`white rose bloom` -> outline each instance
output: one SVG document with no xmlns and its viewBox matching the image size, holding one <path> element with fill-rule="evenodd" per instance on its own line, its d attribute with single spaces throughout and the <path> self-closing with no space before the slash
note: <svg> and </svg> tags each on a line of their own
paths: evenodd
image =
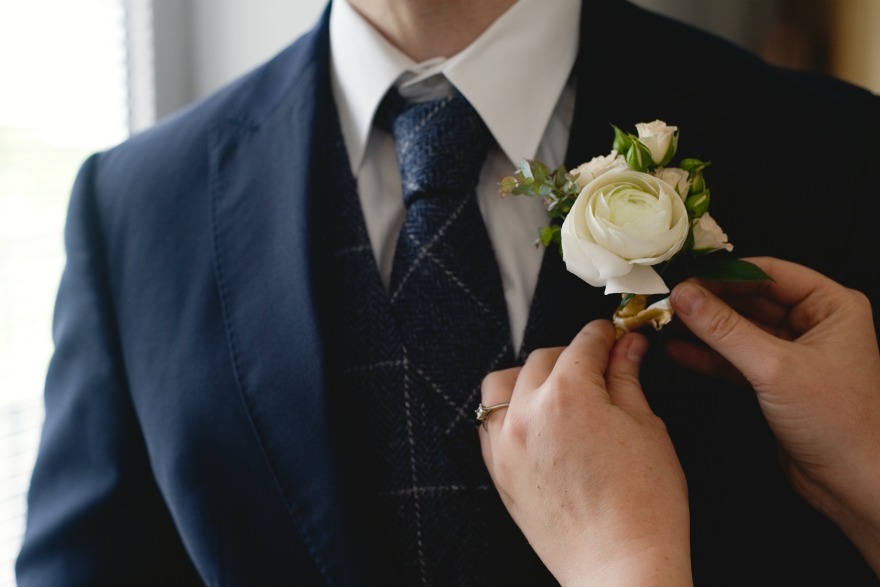
<svg viewBox="0 0 880 587">
<path fill-rule="evenodd" d="M 660 168 L 654 173 L 658 178 L 674 187 L 677 192 L 685 201 L 689 193 L 690 189 L 689 173 L 679 168 Z"/>
<path fill-rule="evenodd" d="M 650 123 L 640 123 L 636 124 L 637 131 L 639 140 L 648 147 L 655 165 L 664 165 L 668 163 L 674 153 L 676 147 L 678 126 L 668 126 L 664 121 L 656 120 Z"/>
<path fill-rule="evenodd" d="M 628 170 L 606 172 L 583 188 L 561 228 L 563 256 L 568 270 L 593 286 L 605 286 L 605 294 L 618 293 L 653 294 L 669 292 L 668 288 L 652 266 L 667 260 L 680 250 L 688 236 L 689 222 L 683 200 L 669 184 L 649 174 Z"/>
<path fill-rule="evenodd" d="M 714 251 L 722 249 L 729 251 L 733 251 L 733 245 L 728 242 L 728 236 L 708 213 L 704 213 L 699 219 L 694 221 L 693 233 L 694 235 L 694 251 Z"/>
<path fill-rule="evenodd" d="M 569 172 L 573 175 L 577 174 L 577 184 L 582 189 L 589 183 L 608 171 L 626 169 L 628 166 L 623 156 L 612 150 L 610 154 L 606 156 L 599 156 L 595 157 L 590 161 L 575 168 Z"/>
</svg>

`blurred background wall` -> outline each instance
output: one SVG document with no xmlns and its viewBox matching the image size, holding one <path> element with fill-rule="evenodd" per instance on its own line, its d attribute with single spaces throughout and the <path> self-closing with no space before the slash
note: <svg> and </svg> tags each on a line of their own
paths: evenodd
<svg viewBox="0 0 880 587">
<path fill-rule="evenodd" d="M 880 1 L 876 0 L 631 0 L 637 4 L 694 24 L 723 36 L 753 51 L 772 63 L 787 67 L 819 71 L 833 75 L 880 93 Z"/>
<path fill-rule="evenodd" d="M 851 81 L 880 93 L 880 0 L 631 0 L 637 4 L 710 30 L 760 54 L 769 61 L 791 67 L 824 71 Z M 212 91 L 273 54 L 310 27 L 323 9 L 325 0 L 155 0 L 157 53 L 157 113 L 160 117 L 183 103 Z M 175 56 L 170 59 L 163 58 L 162 50 Z M 554 0 L 544 0 L 550 10 Z"/>
</svg>

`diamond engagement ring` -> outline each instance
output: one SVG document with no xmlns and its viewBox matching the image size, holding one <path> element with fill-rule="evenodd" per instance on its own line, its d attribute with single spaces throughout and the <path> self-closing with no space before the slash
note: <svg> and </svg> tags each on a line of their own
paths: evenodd
<svg viewBox="0 0 880 587">
<path fill-rule="evenodd" d="M 488 428 L 486 422 L 491 413 L 496 410 L 501 408 L 505 408 L 509 406 L 509 402 L 504 402 L 485 407 L 481 402 L 475 412 L 477 421 L 481 423 L 484 429 Z"/>
</svg>

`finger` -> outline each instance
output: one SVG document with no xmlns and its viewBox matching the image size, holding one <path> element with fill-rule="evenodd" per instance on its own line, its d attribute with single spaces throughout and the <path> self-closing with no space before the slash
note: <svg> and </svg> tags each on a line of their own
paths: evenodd
<svg viewBox="0 0 880 587">
<path fill-rule="evenodd" d="M 636 333 L 629 333 L 616 342 L 612 350 L 605 376 L 607 390 L 613 404 L 628 412 L 652 413 L 652 411 L 643 392 L 639 379 L 639 372 L 641 363 L 648 349 L 648 343 L 644 336 Z"/>
<path fill-rule="evenodd" d="M 494 405 L 503 402 L 510 402 L 514 387 L 517 382 L 521 367 L 515 367 L 490 373 L 484 378 L 481 387 L 481 403 L 485 406 Z"/>
<path fill-rule="evenodd" d="M 665 341 L 664 352 L 671 360 L 680 366 L 699 374 L 722 379 L 739 386 L 749 386 L 748 382 L 742 374 L 722 356 L 702 343 L 699 344 L 676 338 L 670 338 Z"/>
<path fill-rule="evenodd" d="M 517 382 L 522 389 L 535 389 L 545 382 L 547 378 L 554 368 L 559 357 L 566 347 L 555 347 L 549 348 L 536 349 L 529 354 L 520 374 Z"/>
<path fill-rule="evenodd" d="M 734 284 L 701 280 L 697 278 L 691 278 L 687 280 L 698 284 L 718 297 L 744 317 L 766 332 L 787 340 L 791 340 L 796 337 L 791 331 L 790 319 L 791 307 L 765 297 L 769 283 L 763 285 L 739 283 Z M 678 321 L 673 321 L 667 328 L 670 334 L 690 332 Z"/>
<path fill-rule="evenodd" d="M 676 286 L 671 295 L 671 300 L 676 313 L 691 332 L 720 354 L 754 384 L 754 376 L 764 372 L 763 366 L 778 352 L 781 341 L 754 325 L 705 288 L 693 282 L 685 282 Z"/>
<path fill-rule="evenodd" d="M 609 360 L 609 355 L 615 340 L 613 325 L 607 320 L 595 320 L 585 326 L 559 356 L 550 376 L 554 387 L 562 389 L 572 387 L 597 392 L 607 399 L 604 376 Z"/>
<path fill-rule="evenodd" d="M 757 266 L 773 279 L 748 282 L 730 281 L 710 281 L 700 284 L 717 295 L 726 298 L 732 296 L 758 296 L 773 300 L 787 308 L 801 303 L 819 287 L 833 286 L 838 284 L 823 275 L 802 265 L 770 257 L 751 257 L 741 259 Z"/>
<path fill-rule="evenodd" d="M 481 405 L 486 406 L 491 406 L 510 401 L 521 368 L 517 367 L 491 373 L 484 378 L 481 387 Z M 494 477 L 492 451 L 492 437 L 496 435 L 502 426 L 508 409 L 498 409 L 493 411 L 478 429 L 483 460 L 489 470 L 490 475 Z M 490 428 L 489 419 L 493 420 Z"/>
<path fill-rule="evenodd" d="M 720 294 L 720 297 L 739 313 L 766 331 L 773 332 L 785 325 L 790 310 L 789 306 L 774 301 L 760 295 L 726 297 Z M 706 283 L 701 283 L 707 290 L 714 291 L 710 284 Z"/>
<path fill-rule="evenodd" d="M 493 372 L 486 376 L 481 385 L 481 406 L 488 408 L 512 401 L 513 391 L 517 383 L 521 368 L 517 367 L 499 371 Z M 494 430 L 500 430 L 508 409 L 499 408 L 491 411 L 483 421 L 480 427 L 481 432 L 489 432 L 489 421 L 491 418 Z"/>
<path fill-rule="evenodd" d="M 787 306 L 793 305 L 808 295 L 817 276 L 822 279 L 826 279 L 814 271 L 798 264 L 771 257 L 751 257 L 740 259 L 758 267 L 771 278 L 770 280 L 750 281 L 721 281 L 709 280 L 701 283 L 704 287 L 720 297 L 751 296 L 760 296 L 772 299 Z"/>
</svg>

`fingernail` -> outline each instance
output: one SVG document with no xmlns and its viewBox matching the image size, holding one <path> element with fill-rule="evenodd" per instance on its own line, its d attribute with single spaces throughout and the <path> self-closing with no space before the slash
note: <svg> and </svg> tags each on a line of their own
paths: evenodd
<svg viewBox="0 0 880 587">
<path fill-rule="evenodd" d="M 647 342 L 642 336 L 628 336 L 624 342 L 627 344 L 625 351 L 627 358 L 634 363 L 640 363 L 646 354 L 647 348 Z"/>
<path fill-rule="evenodd" d="M 689 317 L 700 309 L 706 299 L 706 292 L 700 287 L 692 283 L 684 282 L 676 287 L 673 292 L 671 299 L 674 307 L 676 311 Z"/>
</svg>

